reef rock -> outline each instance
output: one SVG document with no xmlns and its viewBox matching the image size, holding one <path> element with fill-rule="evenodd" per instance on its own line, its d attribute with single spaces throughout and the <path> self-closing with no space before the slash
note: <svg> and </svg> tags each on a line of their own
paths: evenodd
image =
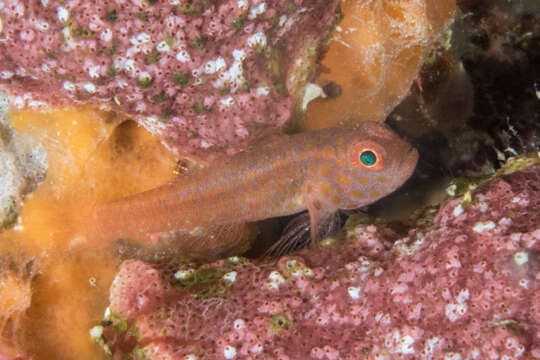
<svg viewBox="0 0 540 360">
<path fill-rule="evenodd" d="M 40 109 L 86 103 L 121 112 L 135 119 L 153 133 L 160 135 L 170 147 L 183 153 L 204 149 L 208 151 L 238 151 L 246 146 L 247 141 L 284 124 L 294 112 L 297 99 L 302 97 L 305 85 L 312 78 L 321 48 L 338 18 L 338 0 L 319 0 L 271 1 L 241 0 L 107 1 L 14 0 L 5 2 L 0 8 L 0 83 L 9 93 L 11 103 L 18 108 Z"/>
<path fill-rule="evenodd" d="M 0 230 L 12 224 L 16 221 L 22 202 L 24 195 L 34 190 L 44 180 L 47 169 L 47 156 L 45 150 L 29 137 L 15 131 L 10 128 L 10 119 L 8 113 L 8 107 L 7 100 L 4 95 L 0 93 L 0 208 Z"/>
<path fill-rule="evenodd" d="M 471 193 L 445 201 L 431 220 L 421 219 L 424 225 L 411 229 L 404 238 L 385 226 L 363 225 L 349 231 L 347 241 L 338 246 L 304 251 L 282 258 L 277 262 L 232 258 L 197 268 L 186 265 L 150 265 L 137 260 L 125 261 L 111 286 L 110 303 L 104 322 L 93 328 L 90 333 L 115 359 L 131 352 L 134 358 L 157 359 L 436 359 L 499 359 L 540 358 L 540 162 L 535 154 L 530 166 L 512 173 L 506 169 Z"/>
</svg>

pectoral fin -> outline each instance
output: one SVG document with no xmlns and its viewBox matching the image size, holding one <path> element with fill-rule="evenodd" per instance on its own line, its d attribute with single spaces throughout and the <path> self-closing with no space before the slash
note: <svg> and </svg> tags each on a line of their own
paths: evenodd
<svg viewBox="0 0 540 360">
<path fill-rule="evenodd" d="M 276 257 L 301 249 L 309 245 L 314 246 L 325 236 L 338 229 L 339 221 L 338 209 L 324 201 L 323 186 L 316 186 L 312 184 L 305 186 L 304 198 L 308 211 L 300 214 L 290 221 L 279 240 L 265 253 L 265 256 Z"/>
<path fill-rule="evenodd" d="M 311 237 L 311 245 L 315 245 L 321 238 L 323 236 L 327 234 L 327 230 L 329 226 L 332 222 L 337 212 L 336 208 L 328 206 L 328 205 L 322 202 L 316 197 L 312 198 L 307 198 L 306 203 L 308 210 L 310 219 Z"/>
</svg>

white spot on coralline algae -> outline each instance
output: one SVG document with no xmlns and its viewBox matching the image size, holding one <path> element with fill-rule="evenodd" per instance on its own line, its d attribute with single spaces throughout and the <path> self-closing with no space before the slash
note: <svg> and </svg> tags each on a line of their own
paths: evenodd
<svg viewBox="0 0 540 360">
<path fill-rule="evenodd" d="M 456 298 L 456 300 L 460 303 L 462 303 L 469 299 L 470 294 L 468 289 L 462 289 L 458 294 Z"/>
<path fill-rule="evenodd" d="M 43 21 L 39 21 L 35 23 L 34 26 L 37 30 L 44 31 L 48 30 L 49 28 L 49 24 L 47 22 Z"/>
<path fill-rule="evenodd" d="M 408 335 L 401 336 L 399 329 L 394 329 L 392 332 L 386 335 L 384 344 L 387 349 L 392 353 L 407 354 L 414 354 L 415 352 L 412 346 L 415 342 L 414 338 Z"/>
<path fill-rule="evenodd" d="M 95 85 L 92 83 L 91 82 L 87 82 L 82 85 L 83 87 L 87 92 L 92 94 L 95 93 L 96 89 Z"/>
<path fill-rule="evenodd" d="M 266 6 L 265 2 L 261 2 L 259 5 L 251 9 L 250 13 L 247 17 L 251 20 L 255 19 L 258 15 L 263 14 L 266 10 Z"/>
<path fill-rule="evenodd" d="M 222 70 L 226 68 L 226 63 L 224 59 L 221 56 L 213 60 L 208 61 L 205 65 L 204 68 L 205 73 L 209 74 L 213 74 Z"/>
<path fill-rule="evenodd" d="M 404 238 L 399 240 L 395 242 L 394 247 L 395 251 L 397 251 L 400 257 L 401 256 L 407 256 L 405 255 L 411 256 L 417 252 L 421 247 L 424 243 L 424 240 L 420 238 L 408 245 L 405 241 L 409 239 L 408 238 Z"/>
<path fill-rule="evenodd" d="M 22 109 L 25 105 L 26 102 L 25 101 L 23 97 L 19 96 L 18 96 L 13 99 L 13 103 L 14 107 L 18 109 Z"/>
<path fill-rule="evenodd" d="M 150 41 L 151 39 L 150 35 L 144 32 L 142 32 L 138 34 L 130 39 L 130 41 L 132 45 L 141 45 Z"/>
<path fill-rule="evenodd" d="M 223 277 L 223 279 L 232 283 L 234 283 L 236 281 L 237 273 L 236 271 L 226 273 Z"/>
<path fill-rule="evenodd" d="M 486 221 L 482 222 L 477 222 L 473 227 L 473 231 L 477 233 L 481 233 L 485 231 L 483 230 L 491 230 L 495 228 L 496 224 L 492 221 Z"/>
<path fill-rule="evenodd" d="M 41 0 L 41 2 L 42 6 L 46 7 L 49 3 L 49 0 Z"/>
<path fill-rule="evenodd" d="M 185 50 L 183 49 L 177 53 L 176 58 L 178 61 L 183 63 L 190 62 L 191 60 L 190 54 Z"/>
<path fill-rule="evenodd" d="M 287 21 L 287 17 L 286 15 L 282 15 L 279 19 L 279 27 L 282 27 L 285 23 Z"/>
<path fill-rule="evenodd" d="M 480 202 L 479 204 L 479 208 L 482 213 L 488 212 L 486 211 L 489 209 L 489 205 L 488 204 L 484 202 Z"/>
<path fill-rule="evenodd" d="M 516 252 L 514 256 L 514 263 L 515 261 L 516 265 L 521 266 L 527 263 L 528 261 L 528 253 L 526 252 Z"/>
<path fill-rule="evenodd" d="M 166 41 L 161 41 L 156 47 L 157 51 L 162 52 L 167 52 L 171 49 L 169 45 Z"/>
<path fill-rule="evenodd" d="M 69 27 L 64 27 L 62 30 L 62 34 L 64 39 L 66 43 L 67 49 L 74 49 L 76 45 L 71 34 L 70 29 Z"/>
<path fill-rule="evenodd" d="M 456 206 L 453 211 L 453 215 L 456 217 L 457 217 L 463 213 L 464 211 L 464 209 L 461 204 L 457 206 Z"/>
<path fill-rule="evenodd" d="M 347 291 L 348 291 L 349 296 L 353 299 L 358 299 L 360 296 L 361 288 L 359 287 L 349 287 Z"/>
<path fill-rule="evenodd" d="M 223 353 L 225 358 L 228 359 L 234 359 L 236 356 L 236 348 L 230 345 L 225 345 Z"/>
<path fill-rule="evenodd" d="M 269 87 L 267 86 L 261 86 L 256 89 L 256 94 L 259 96 L 265 96 L 269 94 L 270 92 Z"/>
<path fill-rule="evenodd" d="M 243 11 L 247 10 L 248 8 L 248 1 L 246 0 L 238 0 L 237 3 L 238 8 Z"/>
<path fill-rule="evenodd" d="M 244 84 L 245 80 L 243 73 L 243 66 L 242 62 L 245 58 L 245 51 L 235 49 L 232 53 L 235 60 L 233 62 L 229 69 L 219 74 L 219 77 L 212 83 L 215 88 L 220 89 L 224 87 L 225 85 L 229 86 L 231 92 L 234 93 Z"/>
<path fill-rule="evenodd" d="M 265 34 L 261 32 L 257 32 L 251 36 L 247 39 L 247 45 L 251 47 L 259 46 L 266 47 L 267 43 L 267 40 Z"/>
<path fill-rule="evenodd" d="M 233 324 L 234 329 L 236 330 L 240 330 L 245 328 L 246 327 L 245 322 L 243 319 L 236 319 Z"/>
<path fill-rule="evenodd" d="M 232 53 L 234 59 L 238 61 L 242 61 L 245 60 L 246 56 L 246 54 L 244 50 L 240 49 L 234 49 Z"/>
<path fill-rule="evenodd" d="M 107 28 L 101 32 L 100 35 L 100 39 L 105 42 L 110 42 L 112 39 L 113 35 L 112 31 L 108 28 Z"/>
<path fill-rule="evenodd" d="M 223 105 L 228 107 L 233 105 L 234 103 L 234 99 L 232 97 L 228 97 L 224 99 L 221 99 L 220 101 L 222 105 L 223 103 Z"/>
<path fill-rule="evenodd" d="M 523 288 L 525 289 L 529 289 L 529 280 L 525 279 L 520 279 L 519 281 L 519 285 Z"/>
<path fill-rule="evenodd" d="M 432 359 L 433 355 L 435 351 L 435 346 L 439 343 L 440 339 L 436 337 L 432 337 L 434 338 L 427 339 L 425 343 L 424 350 L 422 354 L 423 359 Z"/>
<path fill-rule="evenodd" d="M 266 283 L 266 287 L 270 289 L 274 289 L 275 290 L 279 288 L 279 285 L 285 282 L 285 279 L 280 272 L 277 271 L 273 271 L 269 274 L 268 278 L 270 281 Z"/>
<path fill-rule="evenodd" d="M 63 88 L 66 90 L 71 92 L 76 90 L 75 84 L 72 82 L 68 81 L 64 81 L 63 84 Z"/>
<path fill-rule="evenodd" d="M 263 351 L 263 347 L 261 343 L 256 343 L 256 344 L 252 346 L 249 350 L 250 352 L 254 354 L 258 354 L 262 352 Z"/>
<path fill-rule="evenodd" d="M 444 357 L 444 360 L 462 360 L 462 356 L 458 353 L 450 352 L 448 353 L 446 353 Z"/>
<path fill-rule="evenodd" d="M 462 289 L 456 298 L 456 303 L 450 303 L 445 306 L 445 314 L 446 318 L 452 322 L 454 322 L 463 316 L 467 311 L 467 306 L 465 303 L 469 298 L 469 289 Z"/>
<path fill-rule="evenodd" d="M 57 16 L 60 22 L 65 23 L 68 21 L 69 17 L 69 13 L 67 9 L 62 6 L 59 6 L 57 9 Z"/>
<path fill-rule="evenodd" d="M 199 360 L 199 356 L 198 358 L 197 356 L 193 354 L 189 354 L 185 356 L 184 359 L 185 360 Z"/>
<path fill-rule="evenodd" d="M 96 79 L 100 77 L 100 71 L 101 67 L 98 65 L 94 65 L 89 68 L 88 73 L 90 77 Z"/>
<path fill-rule="evenodd" d="M 14 75 L 14 73 L 10 71 L 4 70 L 6 71 L 1 71 L 0 74 L 0 78 L 3 79 L 9 79 L 13 77 Z"/>
</svg>

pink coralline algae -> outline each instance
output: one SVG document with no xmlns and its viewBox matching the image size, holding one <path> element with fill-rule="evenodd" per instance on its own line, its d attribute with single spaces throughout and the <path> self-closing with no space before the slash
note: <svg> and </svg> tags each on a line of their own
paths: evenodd
<svg viewBox="0 0 540 360">
<path fill-rule="evenodd" d="M 191 268 L 187 265 L 149 265 L 137 260 L 124 262 L 112 285 L 109 305 L 104 322 L 92 329 L 91 334 L 116 360 L 129 353 L 136 359 L 495 359 L 540 359 L 540 164 L 516 172 L 498 177 L 480 187 L 469 197 L 453 198 L 442 205 L 429 226 L 412 229 L 404 238 L 384 226 L 364 225 L 349 231 L 347 242 L 336 247 L 302 251 L 274 262 L 253 262 L 240 258 L 231 258 L 198 268 Z"/>
<path fill-rule="evenodd" d="M 135 119 L 150 131 L 161 136 L 171 148 L 183 153 L 206 149 L 210 151 L 236 151 L 246 146 L 248 140 L 281 126 L 290 118 L 303 87 L 314 73 L 313 67 L 339 13 L 339 0 L 279 0 L 273 1 L 251 0 L 110 0 L 78 1 L 43 0 L 39 1 L 10 0 L 0 3 L 0 84 L 7 92 L 14 107 L 39 109 L 85 103 L 121 112 Z"/>
</svg>

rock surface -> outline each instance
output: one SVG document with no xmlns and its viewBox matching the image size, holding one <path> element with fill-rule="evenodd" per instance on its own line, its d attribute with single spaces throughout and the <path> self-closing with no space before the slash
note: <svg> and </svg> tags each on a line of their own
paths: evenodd
<svg viewBox="0 0 540 360">
<path fill-rule="evenodd" d="M 0 10 L 0 83 L 9 93 L 11 103 L 18 108 L 40 109 L 86 103 L 121 112 L 135 119 L 153 133 L 158 134 L 173 149 L 183 153 L 204 149 L 208 152 L 238 151 L 246 146 L 247 141 L 283 125 L 291 116 L 307 82 L 313 77 L 320 50 L 337 19 L 339 1 L 282 0 L 267 2 L 253 0 L 117 1 L 100 0 L 91 2 L 48 0 L 42 2 L 10 0 Z"/>
<path fill-rule="evenodd" d="M 47 156 L 45 150 L 29 137 L 18 133 L 10 128 L 10 119 L 8 113 L 8 106 L 7 101 L 4 95 L 0 93 L 0 211 L 0 230 L 11 225 L 16 221 L 18 213 L 20 209 L 24 195 L 36 189 L 39 184 L 43 181 L 46 175 L 47 167 Z"/>
<path fill-rule="evenodd" d="M 359 226 L 349 232 L 347 242 L 336 247 L 302 251 L 275 261 L 252 262 L 237 257 L 196 268 L 186 265 L 150 265 L 137 260 L 125 261 L 111 286 L 110 303 L 104 322 L 92 329 L 92 334 L 116 360 L 131 352 L 135 358 L 160 359 L 361 359 L 532 359 L 540 357 L 540 162 L 535 153 L 529 166 L 514 172 L 504 169 L 495 177 L 474 191 L 444 202 L 432 219 L 422 219 L 423 225 L 409 230 L 408 235 L 402 236 L 383 226 Z"/>
</svg>

